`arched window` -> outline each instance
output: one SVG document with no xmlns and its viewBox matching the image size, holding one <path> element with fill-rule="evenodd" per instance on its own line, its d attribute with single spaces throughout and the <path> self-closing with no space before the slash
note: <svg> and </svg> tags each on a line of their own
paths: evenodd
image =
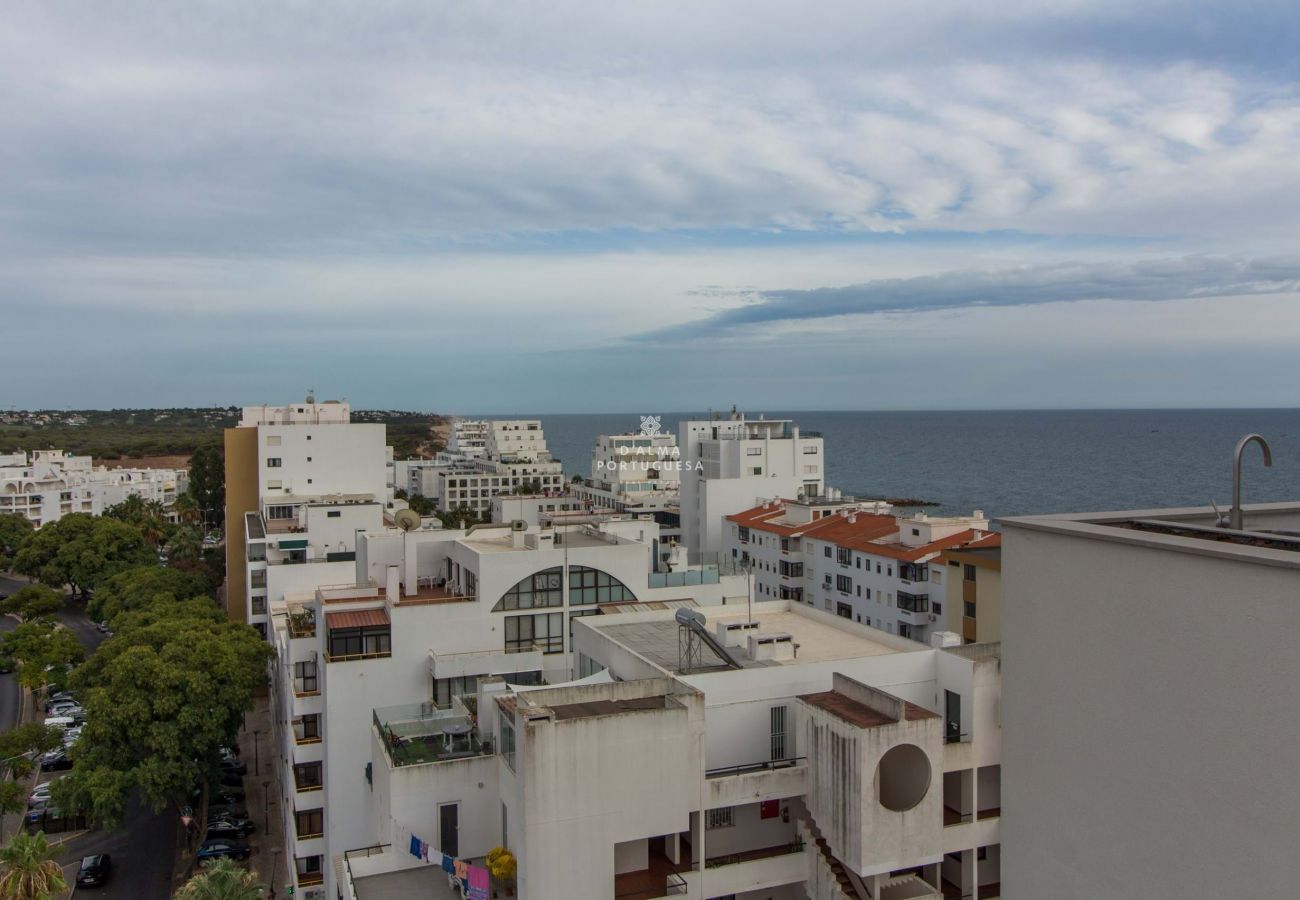
<svg viewBox="0 0 1300 900">
<path fill-rule="evenodd" d="M 597 569 L 581 566 L 570 566 L 569 571 L 569 605 L 575 606 L 624 601 L 636 601 L 636 596 L 622 582 L 605 572 Z"/>
<path fill-rule="evenodd" d="M 536 573 L 525 578 L 509 589 L 495 605 L 493 611 L 555 607 L 563 606 L 562 567 L 554 567 Z"/>
</svg>

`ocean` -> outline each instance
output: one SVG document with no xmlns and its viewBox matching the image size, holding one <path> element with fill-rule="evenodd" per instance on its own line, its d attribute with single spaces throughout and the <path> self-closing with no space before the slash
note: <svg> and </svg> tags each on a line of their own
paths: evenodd
<svg viewBox="0 0 1300 900">
<path fill-rule="evenodd" d="M 938 505 L 927 510 L 936 513 L 968 513 L 978 507 L 991 517 L 1044 513 L 1204 505 L 1213 500 L 1225 509 L 1231 500 L 1231 453 L 1240 436 L 1258 431 L 1271 443 L 1274 467 L 1264 468 L 1258 447 L 1249 447 L 1243 467 L 1243 499 L 1246 503 L 1300 499 L 1300 409 L 1233 410 L 1152 410 L 889 412 L 746 411 L 749 418 L 791 418 L 804 430 L 822 432 L 827 462 L 826 483 L 848 495 L 920 498 Z M 591 449 L 598 434 L 640 430 L 638 413 L 519 415 L 542 419 L 548 444 L 569 475 L 589 474 Z M 709 418 L 707 413 L 647 413 L 661 416 L 663 430 L 675 433 L 680 419 Z"/>
</svg>

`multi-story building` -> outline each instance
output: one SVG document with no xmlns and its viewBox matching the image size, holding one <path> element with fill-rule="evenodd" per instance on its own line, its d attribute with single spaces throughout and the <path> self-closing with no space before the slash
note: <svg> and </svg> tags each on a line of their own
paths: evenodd
<svg viewBox="0 0 1300 900">
<path fill-rule="evenodd" d="M 0 454 L 0 512 L 22 515 L 38 527 L 72 513 L 100 515 L 107 509 L 133 496 L 171 508 L 177 496 L 188 488 L 188 472 L 184 469 L 94 466 L 91 456 L 77 456 L 57 449 Z"/>
<path fill-rule="evenodd" d="M 597 508 L 589 501 L 567 492 L 532 494 L 523 493 L 498 494 L 491 498 L 491 521 L 495 523 L 505 523 L 522 520 L 530 526 L 537 526 L 545 522 L 558 523 L 562 522 L 593 521 L 615 515 L 613 510 Z"/>
<path fill-rule="evenodd" d="M 668 433 L 628 433 L 598 436 L 592 452 L 590 476 L 573 482 L 567 487 L 571 493 L 598 508 L 652 515 L 659 523 L 664 541 L 680 541 L 679 490 L 683 464 L 675 436 Z"/>
<path fill-rule="evenodd" d="M 999 896 L 1001 744 L 999 721 L 1000 669 L 998 645 L 921 645 L 790 601 L 763 601 L 746 610 L 728 607 L 653 609 L 644 603 L 580 620 L 573 631 L 577 681 L 549 686 L 522 685 L 509 674 L 479 678 L 475 692 L 443 711 L 432 697 L 425 707 L 375 709 L 369 726 L 369 775 L 349 816 L 368 819 L 371 834 L 338 857 L 341 897 L 352 900 L 391 896 L 435 896 L 448 885 L 444 873 L 406 853 L 412 835 L 451 855 L 477 859 L 493 846 L 506 845 L 518 858 L 517 895 L 523 900 L 562 897 L 580 900 L 687 898 L 935 900 L 953 895 L 984 900 Z M 455 664 L 434 651 L 432 667 Z"/>
<path fill-rule="evenodd" d="M 733 410 L 730 418 L 680 422 L 678 442 L 683 463 L 680 478 L 681 535 L 692 560 L 710 557 L 723 549 L 723 521 L 726 516 L 748 509 L 765 497 L 803 498 L 820 496 L 825 492 L 823 440 L 816 432 L 802 433 L 791 420 L 748 419 Z"/>
<path fill-rule="evenodd" d="M 385 425 L 351 423 L 348 404 L 329 401 L 318 404 L 309 398 L 305 403 L 279 407 L 245 407 L 240 425 L 225 431 L 227 570 L 227 611 L 232 619 L 249 622 L 266 635 L 272 610 L 285 593 L 350 577 L 358 530 L 381 528 L 391 497 L 386 481 Z"/>
<path fill-rule="evenodd" d="M 488 438 L 490 431 L 489 422 L 485 420 L 475 420 L 457 419 L 453 422 L 447 447 L 448 451 L 466 458 L 477 458 L 485 456 L 487 452 Z"/>
<path fill-rule="evenodd" d="M 943 611 L 947 630 L 961 634 L 966 643 L 1000 641 L 1002 535 L 996 532 L 943 552 L 938 560 L 930 563 L 932 587 L 938 597 L 944 598 Z"/>
<path fill-rule="evenodd" d="M 1003 700 L 1008 817 L 1004 871 L 1007 896 L 1089 900 L 1100 897 L 1279 897 L 1295 895 L 1300 875 L 1295 836 L 1300 832 L 1300 783 L 1293 777 L 1300 738 L 1300 655 L 1295 652 L 1300 619 L 1300 502 L 1246 506 L 1238 528 L 1212 508 L 1144 510 L 1002 519 L 1005 581 L 1001 628 L 1014 665 Z"/>
<path fill-rule="evenodd" d="M 939 554 L 954 548 L 977 544 L 989 536 L 989 523 L 980 509 L 967 517 L 938 517 L 920 513 L 909 516 L 894 515 L 889 504 L 878 501 L 858 501 L 840 497 L 769 501 L 726 518 L 723 555 L 747 567 L 752 573 L 756 598 L 790 599 L 887 632 L 925 642 L 933 632 L 946 631 L 944 573 L 938 562 Z"/>
<path fill-rule="evenodd" d="M 464 709 L 475 704 L 480 683 L 539 684 L 569 680 L 574 626 L 580 618 L 650 605 L 670 609 L 678 605 L 744 604 L 745 577 L 714 567 L 657 571 L 657 526 L 651 519 L 623 518 L 591 526 L 521 530 L 509 524 L 476 526 L 468 530 L 371 530 L 358 535 L 351 575 L 286 595 L 284 607 L 275 611 L 273 711 L 277 725 L 278 792 L 289 823 L 287 859 L 297 886 L 337 896 L 335 861 L 347 850 L 383 842 L 392 832 L 391 817 L 418 808 L 419 796 L 396 791 L 381 813 L 376 796 L 389 770 L 375 771 L 373 742 L 381 731 L 397 767 L 429 773 L 428 763 L 457 762 L 440 770 L 467 802 L 449 813 L 430 807 L 421 814 L 444 816 L 467 852 L 484 853 L 500 819 L 494 786 L 478 788 L 485 737 L 465 724 Z"/>
</svg>

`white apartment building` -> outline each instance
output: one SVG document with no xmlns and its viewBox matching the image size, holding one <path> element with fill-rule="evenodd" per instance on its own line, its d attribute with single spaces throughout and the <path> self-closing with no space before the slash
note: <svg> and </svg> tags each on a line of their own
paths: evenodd
<svg viewBox="0 0 1300 900">
<path fill-rule="evenodd" d="M 397 896 L 448 896 L 446 875 L 405 852 L 411 834 L 459 857 L 480 858 L 491 847 L 504 844 L 518 858 L 517 895 L 522 900 L 654 900 L 660 898 L 939 900 L 950 895 L 986 900 L 1000 895 L 1000 664 L 997 644 L 944 647 L 917 644 L 790 601 L 764 601 L 747 610 L 725 606 L 654 609 L 643 603 L 581 619 L 573 630 L 577 680 L 549 686 L 521 684 L 508 673 L 479 679 L 476 690 L 444 710 L 430 705 L 376 709 L 369 726 L 369 769 L 349 818 L 369 818 L 367 839 L 337 856 L 340 896 L 352 900 Z M 457 656 L 433 652 L 431 666 L 457 666 Z"/>
<path fill-rule="evenodd" d="M 592 451 L 590 475 L 580 481 L 571 482 L 567 488 L 573 495 L 586 501 L 594 508 L 653 515 L 660 525 L 662 538 L 667 543 L 680 542 L 679 490 L 683 464 L 675 436 L 667 433 L 637 433 L 598 435 Z"/>
<path fill-rule="evenodd" d="M 453 422 L 447 449 L 451 452 L 466 458 L 478 458 L 486 455 L 491 424 L 485 420 L 475 420 L 457 419 Z"/>
<path fill-rule="evenodd" d="M 475 526 L 467 531 L 372 529 L 358 535 L 349 577 L 335 573 L 338 563 L 298 570 L 330 570 L 316 584 L 285 595 L 283 606 L 274 609 L 273 711 L 277 725 L 278 794 L 289 824 L 287 859 L 295 885 L 307 896 L 336 897 L 343 852 L 385 841 L 392 832 L 390 815 L 420 808 L 420 796 L 397 791 L 381 815 L 375 795 L 389 771 L 373 768 L 376 729 L 413 738 L 389 749 L 418 772 L 437 762 L 472 760 L 440 770 L 454 777 L 456 792 L 474 791 L 485 803 L 440 814 L 432 805 L 421 814 L 445 816 L 467 852 L 483 853 L 500 817 L 499 806 L 477 787 L 485 739 L 472 729 L 441 729 L 467 724 L 460 716 L 482 683 L 537 684 L 568 681 L 572 667 L 571 647 L 576 620 L 611 610 L 642 606 L 744 604 L 745 578 L 717 567 L 656 571 L 657 524 L 648 519 L 622 518 L 590 526 L 522 530 L 509 524 Z M 435 728 L 436 740 L 413 739 L 421 728 Z"/>
<path fill-rule="evenodd" d="M 1300 733 L 1300 656 L 1295 652 L 1300 618 L 1300 502 L 1245 506 L 1239 529 L 1211 508 L 1141 510 L 1003 519 L 1001 631 L 1015 675 L 1007 680 L 1002 715 L 1006 736 L 1008 818 L 1005 869 L 1006 896 L 1089 900 L 1100 897 L 1279 897 L 1296 895 L 1300 868 L 1295 849 L 1300 826 L 1300 784 L 1294 776 Z"/>
<path fill-rule="evenodd" d="M 57 449 L 0 454 L 0 512 L 22 515 L 38 527 L 72 513 L 100 515 L 107 509 L 133 496 L 171 508 L 177 496 L 188 488 L 188 473 L 186 469 L 152 468 L 112 468 L 94 465 L 91 456 L 76 456 Z"/>
<path fill-rule="evenodd" d="M 596 508 L 589 500 L 580 498 L 574 493 L 559 492 L 538 494 L 498 494 L 491 498 L 491 521 L 495 523 L 507 523 L 521 520 L 530 526 L 538 526 L 544 523 L 593 522 L 616 515 L 613 510 Z"/>
<path fill-rule="evenodd" d="M 328 401 L 318 405 L 309 398 L 305 403 L 279 407 L 245 407 L 240 426 L 226 430 L 227 612 L 232 618 L 250 623 L 267 635 L 272 609 L 285 593 L 351 577 L 357 531 L 382 527 L 391 499 L 386 476 L 387 449 L 383 424 L 351 424 L 347 404 Z"/>
<path fill-rule="evenodd" d="M 552 458 L 547 446 L 541 420 L 494 420 L 487 423 L 485 454 L 488 458 L 504 462 L 551 462 Z"/>
<path fill-rule="evenodd" d="M 881 501 L 816 498 L 801 500 L 774 499 L 727 518 L 724 533 L 725 555 L 751 570 L 756 599 L 790 599 L 886 632 L 926 642 L 932 633 L 948 631 L 946 579 L 951 577 L 938 557 L 946 550 L 976 545 L 994 535 L 981 509 L 969 516 L 939 517 L 920 512 L 913 515 L 895 515 L 890 505 Z"/>
<path fill-rule="evenodd" d="M 802 433 L 791 420 L 748 419 L 733 410 L 730 418 L 680 422 L 678 440 L 683 462 L 680 487 L 681 535 L 692 560 L 711 557 L 723 549 L 723 521 L 725 517 L 752 507 L 764 497 L 780 496 L 794 498 L 821 496 L 825 492 L 823 440 L 818 433 Z"/>
</svg>

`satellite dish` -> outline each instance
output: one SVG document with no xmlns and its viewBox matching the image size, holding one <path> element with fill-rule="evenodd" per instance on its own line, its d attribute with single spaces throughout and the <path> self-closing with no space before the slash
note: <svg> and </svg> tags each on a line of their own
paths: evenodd
<svg viewBox="0 0 1300 900">
<path fill-rule="evenodd" d="M 395 513 L 394 520 L 398 528 L 405 532 L 409 532 L 419 528 L 422 521 L 421 517 L 417 512 L 410 508 L 405 508 Z"/>
</svg>

